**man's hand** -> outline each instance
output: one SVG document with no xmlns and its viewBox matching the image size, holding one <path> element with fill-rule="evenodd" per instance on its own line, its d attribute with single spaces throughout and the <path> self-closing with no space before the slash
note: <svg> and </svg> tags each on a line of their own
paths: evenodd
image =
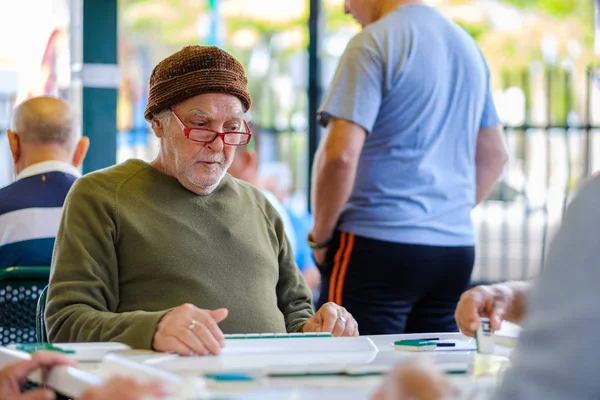
<svg viewBox="0 0 600 400">
<path fill-rule="evenodd" d="M 490 319 L 491 329 L 495 331 L 500 329 L 507 308 L 512 300 L 505 292 L 496 290 L 491 286 L 478 286 L 463 293 L 455 311 L 455 319 L 460 330 L 467 336 L 474 336 L 480 325 L 480 317 L 486 317 Z"/>
<path fill-rule="evenodd" d="M 417 358 L 407 360 L 398 366 L 387 376 L 382 384 L 373 396 L 373 400 L 388 400 L 411 399 L 426 400 L 449 399 L 456 395 L 456 391 L 450 384 L 449 380 L 437 369 L 433 363 L 428 360 L 418 359 Z"/>
<path fill-rule="evenodd" d="M 458 326 L 465 335 L 473 336 L 480 325 L 480 317 L 486 317 L 490 319 L 491 327 L 494 331 L 501 329 L 501 322 L 505 320 L 519 324 L 526 314 L 526 297 L 531 287 L 531 283 L 526 281 L 512 281 L 488 286 L 478 286 L 462 294 L 455 312 L 455 318 Z"/>
<path fill-rule="evenodd" d="M 184 304 L 172 310 L 161 319 L 154 334 L 152 346 L 155 351 L 164 352 L 174 352 L 180 355 L 218 355 L 225 342 L 224 336 L 218 324 L 228 316 L 228 309 L 206 310 L 200 309 L 190 304 Z"/>
<path fill-rule="evenodd" d="M 41 368 L 45 369 L 61 365 L 65 365 L 72 366 L 76 364 L 73 361 L 61 354 L 56 352 L 40 352 L 32 355 L 31 360 L 22 361 L 10 365 L 0 370 L 0 399 L 29 400 L 50 400 L 55 398 L 54 392 L 50 390 L 40 389 L 31 390 L 21 394 L 21 388 L 27 381 L 28 376 L 36 370 Z"/>
<path fill-rule="evenodd" d="M 304 324 L 303 328 L 303 332 L 331 332 L 335 337 L 344 336 L 358 336 L 359 334 L 357 322 L 345 308 L 341 307 L 334 303 L 330 302 L 323 305 L 311 319 Z"/>
<path fill-rule="evenodd" d="M 317 266 L 322 266 L 325 261 L 328 248 L 324 248 L 320 249 L 313 249 L 312 253 L 314 261 Z"/>
<path fill-rule="evenodd" d="M 480 325 L 480 317 L 489 317 L 492 330 L 496 331 L 501 328 L 501 321 L 506 320 L 517 323 L 522 319 L 525 313 L 526 292 L 529 290 L 530 286 L 529 282 L 517 282 L 515 281 L 486 286 L 478 286 L 463 293 L 457 306 L 455 313 L 455 318 L 458 326 L 465 335 L 473 336 Z"/>
<path fill-rule="evenodd" d="M 103 400 L 108 399 L 131 400 L 139 400 L 153 398 L 162 399 L 167 397 L 159 384 L 141 384 L 130 378 L 113 378 L 104 385 L 87 389 L 80 398 L 80 400 Z"/>
</svg>

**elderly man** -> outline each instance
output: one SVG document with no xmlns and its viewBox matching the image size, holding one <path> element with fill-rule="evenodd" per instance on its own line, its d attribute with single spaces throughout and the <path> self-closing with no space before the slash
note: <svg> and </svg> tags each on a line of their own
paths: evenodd
<svg viewBox="0 0 600 400">
<path fill-rule="evenodd" d="M 59 99 L 51 97 L 37 97 L 26 101 L 16 107 L 13 114 L 12 127 L 7 133 L 16 173 L 16 181 L 0 190 L 0 268 L 18 265 L 50 265 L 55 237 L 58 231 L 64 200 L 73 183 L 80 175 L 78 168 L 83 161 L 89 145 L 89 138 L 79 137 L 73 126 L 73 114 L 68 104 Z"/>
<path fill-rule="evenodd" d="M 159 155 L 149 164 L 136 159 L 86 176 L 78 181 L 67 198 L 65 212 L 57 240 L 45 319 L 51 341 L 119 341 L 137 348 L 176 352 L 180 354 L 218 354 L 224 343 L 223 333 L 276 332 L 332 332 L 334 336 L 358 334 L 356 322 L 346 310 L 328 303 L 313 316 L 310 290 L 295 264 L 280 216 L 257 189 L 226 174 L 238 146 L 247 144 L 251 136 L 243 117 L 251 105 L 244 68 L 231 55 L 215 47 L 188 46 L 159 63 L 152 73 L 146 117 L 160 141 Z"/>
</svg>

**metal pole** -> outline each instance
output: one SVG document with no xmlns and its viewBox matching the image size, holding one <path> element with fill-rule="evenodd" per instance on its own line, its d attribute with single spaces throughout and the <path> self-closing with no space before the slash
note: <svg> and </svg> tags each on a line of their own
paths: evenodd
<svg viewBox="0 0 600 400">
<path fill-rule="evenodd" d="M 595 16 L 595 44 L 594 46 L 596 54 L 600 54 L 600 0 L 594 0 Z"/>
<path fill-rule="evenodd" d="M 321 73 L 319 55 L 319 48 L 318 44 L 319 40 L 320 0 L 310 0 L 309 4 L 310 8 L 308 24 L 309 32 L 308 59 L 308 156 L 308 209 L 310 210 L 311 206 L 310 201 L 310 190 L 312 183 L 312 168 L 319 139 L 319 127 L 317 121 L 317 113 L 321 98 Z"/>
<path fill-rule="evenodd" d="M 528 69 L 525 69 L 522 74 L 522 86 L 525 96 L 525 116 L 524 125 L 520 131 L 521 133 L 523 142 L 521 155 L 522 159 L 522 167 L 526 185 L 525 189 L 527 189 L 527 185 L 529 181 L 528 145 L 529 143 L 527 127 L 531 122 L 531 92 L 530 73 Z M 529 212 L 526 210 L 522 227 L 522 246 L 521 250 L 522 258 L 522 273 L 521 277 L 524 281 L 529 278 L 529 258 L 530 254 L 529 249 L 529 238 L 530 234 L 529 223 Z M 526 206 L 529 207 L 529 202 Z"/>
<path fill-rule="evenodd" d="M 547 101 L 546 108 L 546 117 L 545 140 L 546 162 L 545 187 L 544 214 L 544 219 L 542 237 L 541 264 L 541 269 L 544 268 L 547 246 L 549 223 L 549 207 L 548 207 L 550 188 L 551 152 L 551 137 L 550 137 L 552 126 L 553 97 L 554 93 L 553 86 L 553 73 L 554 69 L 548 66 L 546 74 Z"/>
<path fill-rule="evenodd" d="M 219 39 L 219 17 L 220 19 L 219 10 L 219 0 L 208 0 L 208 9 L 210 17 L 210 22 L 209 33 L 207 43 L 209 45 L 216 46 L 220 46 Z"/>
<path fill-rule="evenodd" d="M 83 134 L 90 138 L 90 150 L 83 164 L 84 173 L 116 164 L 117 140 L 117 132 L 116 121 L 118 86 L 120 81 L 117 57 L 117 0 L 84 0 L 83 5 L 83 64 L 81 70 L 81 79 L 83 88 L 82 97 L 82 108 Z"/>
<path fill-rule="evenodd" d="M 584 152 L 584 161 L 583 178 L 588 178 L 591 173 L 592 149 L 592 142 L 591 131 L 592 119 L 591 115 L 592 109 L 592 103 L 591 99 L 593 87 L 592 84 L 592 76 L 594 72 L 592 67 L 588 67 L 586 78 L 586 102 L 585 106 L 586 112 L 585 122 L 584 141 L 585 145 Z"/>
</svg>

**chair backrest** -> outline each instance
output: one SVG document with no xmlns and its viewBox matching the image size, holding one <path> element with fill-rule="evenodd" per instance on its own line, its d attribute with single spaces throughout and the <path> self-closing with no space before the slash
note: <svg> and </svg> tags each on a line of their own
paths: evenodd
<svg viewBox="0 0 600 400">
<path fill-rule="evenodd" d="M 3 346 L 14 343 L 28 343 L 37 341 L 36 330 L 36 321 L 38 302 L 40 295 L 49 282 L 50 266 L 16 266 L 0 270 L 0 345 Z"/>
<path fill-rule="evenodd" d="M 44 317 L 46 305 L 46 300 L 48 288 L 48 285 L 46 285 L 40 294 L 37 304 L 36 315 L 36 332 L 37 342 L 43 343 L 47 343 L 48 341 L 47 333 L 45 325 L 45 317 Z"/>
</svg>

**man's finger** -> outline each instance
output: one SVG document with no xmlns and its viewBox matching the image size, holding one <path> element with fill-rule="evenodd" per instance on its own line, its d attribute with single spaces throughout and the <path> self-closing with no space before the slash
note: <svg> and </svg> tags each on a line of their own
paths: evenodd
<svg viewBox="0 0 600 400">
<path fill-rule="evenodd" d="M 53 391 L 45 389 L 33 389 L 35 390 L 30 390 L 16 397 L 20 400 L 53 400 L 57 397 Z"/>
<path fill-rule="evenodd" d="M 221 346 L 220 342 L 213 336 L 213 334 L 206 325 L 201 323 L 194 328 L 193 332 L 201 341 L 208 351 L 214 355 L 220 354 Z"/>
<path fill-rule="evenodd" d="M 208 329 L 220 345 L 220 347 L 223 347 L 225 343 L 225 339 L 222 331 L 218 325 L 218 323 L 226 318 L 229 312 L 225 309 L 220 309 L 213 311 L 209 312 L 206 318 L 200 320 Z M 225 317 L 223 317 L 223 312 L 225 313 Z M 217 318 L 213 315 L 216 314 Z"/>
<path fill-rule="evenodd" d="M 355 336 L 355 332 L 357 331 L 357 323 L 352 316 L 348 316 L 348 320 L 346 323 L 344 333 L 343 331 L 342 336 Z"/>
<path fill-rule="evenodd" d="M 204 343 L 198 336 L 196 332 L 200 326 L 200 322 L 194 326 L 193 330 L 187 327 L 181 330 L 178 335 L 177 338 L 190 349 L 190 353 L 185 355 L 208 355 L 209 352 Z"/>
<path fill-rule="evenodd" d="M 175 353 L 179 355 L 186 356 L 194 355 L 194 351 L 181 340 L 178 337 L 170 335 L 164 339 L 162 344 L 161 342 L 157 349 L 154 349 L 163 352 L 170 352 Z"/>
<path fill-rule="evenodd" d="M 56 352 L 44 351 L 46 352 L 40 352 L 33 354 L 30 360 L 18 362 L 6 368 L 6 372 L 16 380 L 19 382 L 25 382 L 28 376 L 35 371 L 41 368 L 46 368 L 61 365 L 76 365 L 76 363 L 60 353 Z"/>
<path fill-rule="evenodd" d="M 321 332 L 332 332 L 335 326 L 338 321 L 338 314 L 336 309 L 334 309 L 338 306 L 331 303 L 325 303 L 321 308 L 318 313 L 320 314 L 322 319 L 321 328 Z"/>
<path fill-rule="evenodd" d="M 335 337 L 339 337 L 343 335 L 344 332 L 346 327 L 346 323 L 347 323 L 345 319 L 342 320 L 343 317 L 338 317 L 332 331 L 332 335 Z"/>
<path fill-rule="evenodd" d="M 228 310 L 224 308 L 220 308 L 215 310 L 209 311 L 210 316 L 214 319 L 216 323 L 219 323 L 226 319 L 228 315 Z"/>
<path fill-rule="evenodd" d="M 30 359 L 35 362 L 41 367 L 50 367 L 60 365 L 64 365 L 75 366 L 77 363 L 73 360 L 62 354 L 58 352 L 50 351 L 42 351 L 34 353 Z"/>
<path fill-rule="evenodd" d="M 479 317 L 475 301 L 471 293 L 464 293 L 461 297 L 455 313 L 455 318 L 457 323 L 462 331 L 467 334 L 472 333 L 476 331 L 479 325 Z"/>
</svg>

